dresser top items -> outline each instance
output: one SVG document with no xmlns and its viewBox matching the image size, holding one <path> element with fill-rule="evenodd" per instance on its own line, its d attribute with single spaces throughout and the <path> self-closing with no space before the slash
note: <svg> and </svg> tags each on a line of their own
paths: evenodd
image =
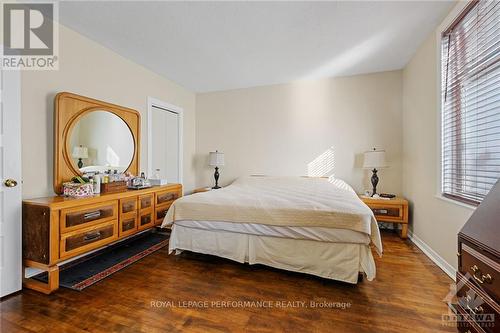
<svg viewBox="0 0 500 333">
<path fill-rule="evenodd" d="M 135 197 L 139 195 L 149 194 L 164 190 L 176 192 L 175 191 L 181 192 L 182 188 L 181 184 L 170 184 L 159 186 L 153 186 L 150 188 L 138 190 L 127 190 L 123 192 L 102 194 L 85 197 L 77 197 L 55 196 L 36 198 L 23 200 L 24 203 L 34 205 L 43 205 L 55 210 L 79 205 L 84 205 L 94 203 L 126 198 L 129 197 Z"/>
</svg>

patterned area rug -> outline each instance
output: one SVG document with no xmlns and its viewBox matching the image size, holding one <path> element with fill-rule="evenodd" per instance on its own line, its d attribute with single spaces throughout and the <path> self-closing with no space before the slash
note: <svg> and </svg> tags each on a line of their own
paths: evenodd
<svg viewBox="0 0 500 333">
<path fill-rule="evenodd" d="M 89 255 L 89 256 L 60 267 L 59 281 L 60 286 L 80 291 L 102 280 L 116 272 L 128 266 L 150 254 L 168 245 L 169 233 L 164 233 L 149 232 L 137 236 Z M 43 282 L 47 282 L 47 274 L 43 273 L 33 277 Z"/>
</svg>

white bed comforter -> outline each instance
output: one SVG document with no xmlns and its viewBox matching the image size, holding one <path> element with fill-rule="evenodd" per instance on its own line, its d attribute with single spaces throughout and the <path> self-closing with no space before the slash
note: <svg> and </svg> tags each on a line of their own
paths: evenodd
<svg viewBox="0 0 500 333">
<path fill-rule="evenodd" d="M 169 210 L 162 225 L 164 227 L 176 221 L 221 221 L 295 227 L 320 227 L 352 230 L 369 235 L 378 252 L 382 254 L 382 245 L 379 230 L 373 213 L 358 197 L 351 187 L 339 179 L 334 179 L 299 177 L 245 177 L 237 180 L 232 184 L 223 189 L 186 196 L 175 201 Z"/>
</svg>

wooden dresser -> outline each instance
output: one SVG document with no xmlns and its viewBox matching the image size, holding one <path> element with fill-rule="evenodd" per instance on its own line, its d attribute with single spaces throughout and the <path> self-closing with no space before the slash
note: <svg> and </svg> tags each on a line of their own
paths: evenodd
<svg viewBox="0 0 500 333">
<path fill-rule="evenodd" d="M 458 317 L 457 327 L 459 332 L 500 332 L 500 207 L 500 182 L 497 183 L 470 218 L 459 233 L 458 240 L 457 304 L 456 306 Z"/>
<path fill-rule="evenodd" d="M 125 192 L 98 195 L 84 198 L 71 198 L 59 196 L 27 200 L 23 200 L 23 255 L 25 267 L 33 267 L 47 271 L 49 276 L 47 284 L 31 279 L 25 279 L 23 286 L 46 293 L 50 293 L 59 287 L 59 270 L 57 264 L 69 259 L 118 241 L 139 232 L 161 224 L 165 215 L 173 201 L 182 196 L 182 184 L 170 184 L 141 190 L 129 190 Z"/>
</svg>

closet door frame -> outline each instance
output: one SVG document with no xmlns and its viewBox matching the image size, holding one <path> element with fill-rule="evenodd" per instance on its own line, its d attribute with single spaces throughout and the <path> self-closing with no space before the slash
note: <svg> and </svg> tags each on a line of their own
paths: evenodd
<svg viewBox="0 0 500 333">
<path fill-rule="evenodd" d="M 182 108 L 177 106 L 160 100 L 152 97 L 148 97 L 147 104 L 148 102 L 147 127 L 147 149 L 148 155 L 147 159 L 148 163 L 148 176 L 153 175 L 153 134 L 152 117 L 153 107 L 164 110 L 165 111 L 174 113 L 178 115 L 178 183 L 183 184 L 183 112 L 184 112 Z"/>
</svg>

